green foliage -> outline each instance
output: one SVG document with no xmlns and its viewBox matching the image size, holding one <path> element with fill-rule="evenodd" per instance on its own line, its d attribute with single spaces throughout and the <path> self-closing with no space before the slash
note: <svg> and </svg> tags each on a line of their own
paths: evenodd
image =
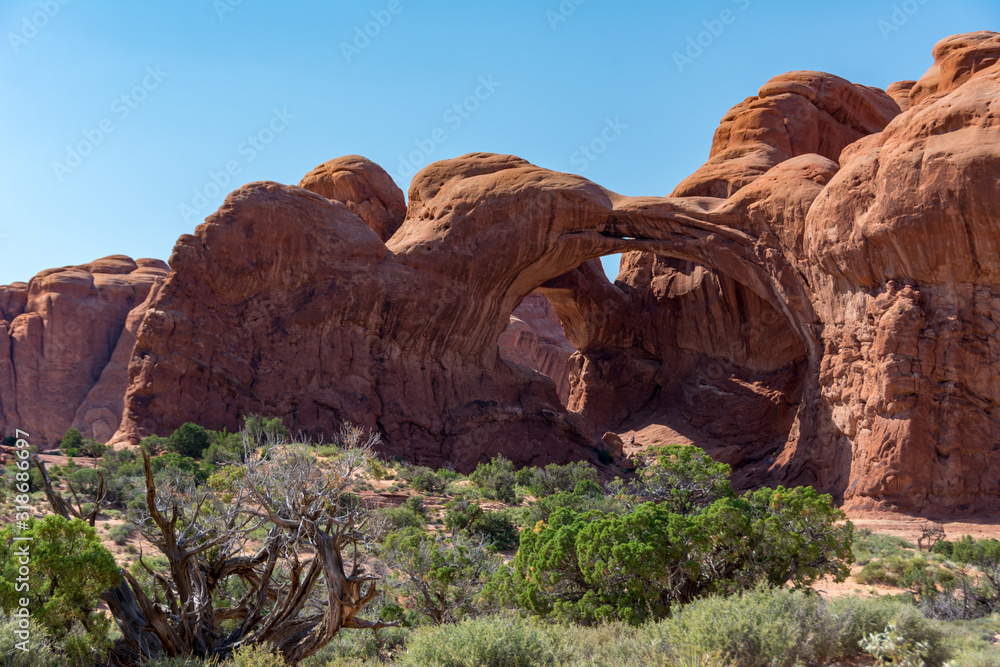
<svg viewBox="0 0 1000 667">
<path fill-rule="evenodd" d="M 630 512 L 577 511 L 565 506 L 553 511 L 547 524 L 541 523 L 521 533 L 520 548 L 509 569 L 499 574 L 491 586 L 493 596 L 539 615 L 583 623 L 620 620 L 635 624 L 667 616 L 673 606 L 705 595 L 750 589 L 762 581 L 777 587 L 789 583 L 806 587 L 828 573 L 841 582 L 850 572 L 852 524 L 842 522 L 844 513 L 832 506 L 830 497 L 807 487 L 779 489 L 762 489 L 738 499 L 725 497 L 698 511 L 684 515 L 670 510 L 677 502 L 645 503 Z"/>
<path fill-rule="evenodd" d="M 180 472 L 193 477 L 198 484 L 207 481 L 211 474 L 211 466 L 201 464 L 190 457 L 183 456 L 175 452 L 169 452 L 152 458 L 150 464 L 154 474 Z"/>
<path fill-rule="evenodd" d="M 829 602 L 809 592 L 762 586 L 739 595 L 700 599 L 680 608 L 669 619 L 644 627 L 638 640 L 660 646 L 663 654 L 699 651 L 706 654 L 727 655 L 734 663 L 743 667 L 788 667 L 805 664 L 829 664 L 853 658 L 861 653 L 859 642 L 867 635 L 881 631 L 889 622 L 905 628 L 906 636 L 926 642 L 930 648 L 930 665 L 938 666 L 947 655 L 938 632 L 909 605 L 886 599 L 838 598 Z"/>
<path fill-rule="evenodd" d="M 67 638 L 79 625 L 87 628 L 86 645 L 106 649 L 109 620 L 96 611 L 99 593 L 119 584 L 118 568 L 112 556 L 101 543 L 95 530 L 79 519 L 67 520 L 61 516 L 50 515 L 41 520 L 29 519 L 27 529 L 20 532 L 20 536 L 33 538 L 31 542 L 14 542 L 14 526 L 0 529 L 0 607 L 9 612 L 20 607 L 21 598 L 28 598 L 34 617 L 57 638 Z M 19 549 L 27 543 L 30 547 L 30 572 L 26 590 L 17 590 L 23 583 L 18 581 L 20 561 Z"/>
<path fill-rule="evenodd" d="M 943 634 L 916 611 L 899 614 L 882 632 L 868 634 L 858 643 L 867 653 L 876 659 L 876 665 L 880 667 L 887 665 L 903 667 L 940 667 L 950 656 L 943 644 Z"/>
<path fill-rule="evenodd" d="M 33 466 L 29 468 L 26 472 L 18 468 L 16 463 L 11 462 L 5 468 L 8 485 L 16 481 L 20 483 L 27 481 L 29 494 L 41 490 L 44 486 L 40 472 Z"/>
<path fill-rule="evenodd" d="M 99 490 L 100 476 L 97 470 L 92 468 L 83 468 L 81 467 L 66 475 L 66 479 L 71 482 L 73 487 L 77 492 L 90 496 L 96 496 Z"/>
<path fill-rule="evenodd" d="M 470 534 L 482 534 L 498 549 L 509 549 L 517 546 L 519 537 L 517 529 L 507 511 L 489 512 L 482 509 L 478 502 L 471 502 L 465 498 L 458 498 L 446 503 L 445 527 L 453 533 L 460 532 L 466 532 Z"/>
<path fill-rule="evenodd" d="M 410 484 L 411 488 L 421 493 L 440 493 L 446 488 L 448 481 L 444 478 L 433 471 L 429 468 L 422 466 L 407 466 L 402 467 L 400 471 L 400 477 Z"/>
<path fill-rule="evenodd" d="M 597 469 L 587 462 L 579 461 L 563 465 L 549 464 L 545 468 L 529 467 L 523 468 L 517 471 L 516 478 L 517 484 L 528 487 L 534 496 L 540 499 L 559 493 L 572 492 L 581 481 L 589 481 L 596 485 L 600 483 Z"/>
<path fill-rule="evenodd" d="M 858 583 L 865 585 L 873 585 L 898 586 L 899 582 L 898 574 L 891 569 L 887 568 L 886 562 L 881 560 L 875 560 L 867 562 L 858 573 L 853 576 Z"/>
<path fill-rule="evenodd" d="M 385 540 L 383 556 L 390 567 L 396 574 L 396 584 L 406 597 L 411 599 L 416 608 L 436 623 L 454 622 L 460 619 L 477 615 L 483 606 L 479 598 L 484 586 L 500 563 L 500 559 L 480 542 L 458 535 L 448 539 L 440 535 L 433 535 L 415 528 L 409 528 L 389 535 Z"/>
<path fill-rule="evenodd" d="M 273 647 L 267 644 L 259 644 L 243 646 L 233 653 L 227 662 L 227 666 L 236 667 L 285 667 L 285 662 L 280 653 L 276 651 Z"/>
<path fill-rule="evenodd" d="M 423 529 L 426 525 L 427 521 L 427 517 L 406 505 L 403 506 L 384 509 L 383 513 L 394 530 L 410 527 Z"/>
<path fill-rule="evenodd" d="M 120 546 L 124 545 L 132 536 L 132 528 L 128 523 L 123 523 L 112 526 L 108 531 L 108 538 L 110 539 L 116 544 Z"/>
<path fill-rule="evenodd" d="M 506 617 L 469 620 L 457 625 L 422 629 L 415 632 L 407 642 L 407 654 L 400 663 L 403 667 L 553 667 L 564 664 L 572 657 L 571 649 L 562 645 L 542 628 L 523 619 Z"/>
<path fill-rule="evenodd" d="M 99 442 L 93 439 L 84 439 L 82 444 L 78 447 L 79 455 L 96 459 L 104 455 L 108 448 L 105 444 Z"/>
<path fill-rule="evenodd" d="M 480 463 L 470 475 L 470 479 L 481 491 L 485 498 L 515 505 L 517 501 L 515 490 L 515 469 L 513 463 L 500 454 L 487 463 Z"/>
<path fill-rule="evenodd" d="M 59 448 L 68 456 L 78 456 L 80 448 L 83 446 L 84 442 L 82 435 L 78 429 L 74 428 L 69 428 L 60 441 Z"/>
<path fill-rule="evenodd" d="M 341 632 L 328 644 L 312 656 L 299 663 L 301 667 L 376 667 L 392 660 L 394 656 L 404 651 L 405 642 L 410 632 L 408 628 L 387 628 L 379 631 L 378 637 L 369 632 Z"/>
<path fill-rule="evenodd" d="M 424 503 L 423 497 L 417 496 L 409 496 L 404 503 L 404 506 L 408 509 L 424 517 L 425 519 L 428 518 L 428 511 Z"/>
<path fill-rule="evenodd" d="M 903 667 L 926 667 L 926 659 L 929 648 L 928 642 L 913 640 L 907 640 L 900 632 L 895 623 L 890 623 L 882 633 L 875 633 L 868 635 L 860 642 L 860 646 L 876 659 L 875 667 L 884 667 L 888 665 Z"/>
<path fill-rule="evenodd" d="M 947 540 L 940 540 L 935 543 L 931 550 L 932 553 L 939 554 L 951 559 L 953 555 L 953 551 L 954 543 Z"/>
<path fill-rule="evenodd" d="M 759 588 L 741 595 L 726 598 L 716 597 L 703 599 L 678 609 L 671 619 L 648 632 L 674 652 L 681 653 L 698 651 L 728 656 L 737 664 L 748 667 L 789 667 L 817 657 L 827 657 L 827 630 L 824 604 L 821 598 L 782 589 Z"/>
<path fill-rule="evenodd" d="M 913 545 L 905 539 L 894 536 L 876 533 L 866 528 L 856 531 L 853 545 L 853 549 L 856 563 L 864 565 L 874 558 L 883 558 L 895 555 L 902 555 L 907 551 L 913 550 Z"/>
<path fill-rule="evenodd" d="M 258 432 L 262 434 L 273 443 L 283 443 L 288 441 L 289 437 L 289 433 L 281 418 L 275 417 L 268 418 L 260 415 L 251 414 L 244 416 L 244 430 L 249 431 L 251 433 Z"/>
<path fill-rule="evenodd" d="M 748 517 L 750 521 L 747 544 L 754 551 L 751 560 L 753 572 L 776 587 L 790 582 L 797 586 L 808 586 L 825 575 L 833 575 L 836 581 L 844 581 L 850 573 L 850 564 L 852 560 L 853 526 L 842 511 L 833 506 L 830 494 L 820 494 L 811 487 L 797 487 L 789 490 L 779 486 L 775 489 L 763 488 L 742 497 L 748 504 Z"/>
<path fill-rule="evenodd" d="M 542 497 L 530 506 L 524 514 L 525 527 L 532 528 L 540 521 L 545 523 L 555 511 L 562 508 L 567 508 L 577 512 L 586 512 L 596 510 L 604 512 L 612 511 L 614 504 L 614 500 L 606 495 L 595 481 L 583 479 L 576 483 L 575 487 L 570 491 L 559 492 Z"/>
<path fill-rule="evenodd" d="M 993 539 L 976 540 L 968 535 L 953 543 L 951 550 L 951 559 L 957 563 L 974 565 L 982 567 L 987 567 L 1000 562 L 1000 541 Z"/>
<path fill-rule="evenodd" d="M 139 444 L 140 448 L 141 448 L 149 453 L 153 456 L 161 454 L 167 451 L 168 439 L 154 434 L 142 439 Z"/>
<path fill-rule="evenodd" d="M 690 514 L 710 505 L 717 499 L 735 496 L 729 480 L 731 466 L 716 462 L 701 449 L 692 445 L 680 445 L 676 444 L 650 450 L 656 455 L 652 462 L 638 469 L 636 482 L 631 485 L 632 491 L 638 496 L 665 504 L 673 513 Z"/>
<path fill-rule="evenodd" d="M 168 451 L 179 455 L 183 457 L 200 458 L 211 443 L 211 438 L 207 430 L 198 424 L 187 422 L 173 432 L 167 440 L 166 445 Z"/>
<path fill-rule="evenodd" d="M 0 667 L 61 667 L 61 661 L 58 655 L 46 638 L 44 628 L 32 618 L 22 620 L 0 613 Z M 26 637 L 17 632 L 27 633 Z"/>
</svg>

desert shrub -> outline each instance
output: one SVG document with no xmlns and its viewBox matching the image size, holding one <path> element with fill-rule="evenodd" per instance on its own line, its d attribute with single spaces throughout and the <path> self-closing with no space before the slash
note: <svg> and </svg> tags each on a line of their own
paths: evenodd
<svg viewBox="0 0 1000 667">
<path fill-rule="evenodd" d="M 462 475 L 452 468 L 450 467 L 444 467 L 439 469 L 436 473 L 440 479 L 444 481 L 447 484 L 460 480 L 466 479 L 466 477 Z"/>
<path fill-rule="evenodd" d="M 515 490 L 515 469 L 513 463 L 500 454 L 487 463 L 480 463 L 470 475 L 470 480 L 478 487 L 485 498 L 515 505 L 517 501 Z"/>
<path fill-rule="evenodd" d="M 0 667 L 61 667 L 62 662 L 56 652 L 47 640 L 44 628 L 32 618 L 22 620 L 0 613 Z M 16 633 L 27 631 L 27 638 Z"/>
<path fill-rule="evenodd" d="M 902 611 L 880 632 L 866 635 L 858 644 L 875 659 L 878 666 L 891 665 L 902 667 L 940 667 L 951 655 L 943 643 L 944 635 L 916 610 L 911 609 Z"/>
<path fill-rule="evenodd" d="M 945 540 L 938 540 L 931 549 L 931 553 L 943 555 L 947 558 L 952 559 L 954 545 L 951 541 Z"/>
<path fill-rule="evenodd" d="M 479 615 L 483 606 L 479 599 L 484 587 L 501 562 L 485 541 L 460 534 L 448 538 L 439 534 L 431 534 L 415 528 L 410 528 L 391 534 L 385 539 L 382 554 L 387 564 L 396 575 L 396 586 L 418 609 L 435 623 L 453 622 L 463 618 Z"/>
<path fill-rule="evenodd" d="M 588 624 L 619 619 L 635 625 L 668 615 L 672 607 L 709 594 L 745 590 L 763 581 L 777 587 L 790 583 L 804 588 L 828 573 L 841 582 L 849 572 L 852 524 L 842 523 L 843 513 L 832 506 L 832 499 L 808 487 L 790 489 L 761 489 L 740 498 L 721 498 L 700 511 L 686 515 L 670 511 L 675 503 L 645 503 L 628 512 L 575 511 L 565 506 L 553 512 L 547 523 L 540 523 L 521 532 L 519 549 L 510 567 L 498 572 L 490 592 L 501 602 L 515 605 L 542 616 Z"/>
<path fill-rule="evenodd" d="M 184 424 L 173 432 L 167 440 L 166 444 L 167 450 L 183 457 L 200 458 L 211 443 L 211 438 L 207 430 L 200 425 L 188 422 Z"/>
<path fill-rule="evenodd" d="M 759 588 L 741 595 L 726 597 L 711 597 L 680 607 L 670 619 L 654 626 L 648 633 L 679 653 L 697 652 L 727 656 L 740 665 L 747 667 L 789 667 L 808 660 L 827 657 L 829 644 L 823 600 L 817 596 L 781 589 Z"/>
<path fill-rule="evenodd" d="M 81 432 L 75 428 L 69 428 L 59 442 L 59 448 L 68 456 L 78 456 L 80 448 L 83 446 L 83 438 Z"/>
<path fill-rule="evenodd" d="M 142 667 L 223 667 L 217 664 L 217 661 L 208 661 L 197 658 L 189 657 L 176 657 L 172 658 L 166 657 L 159 657 L 142 662 Z"/>
<path fill-rule="evenodd" d="M 91 496 L 95 496 L 99 489 L 99 482 L 100 476 L 97 470 L 90 468 L 78 468 L 66 476 L 67 480 L 72 483 L 74 489 L 79 493 Z"/>
<path fill-rule="evenodd" d="M 465 621 L 456 625 L 424 628 L 416 631 L 407 641 L 407 654 L 399 663 L 405 667 L 538 667 L 561 665 L 572 659 L 572 650 L 554 639 L 544 628 L 525 619 L 514 617 L 492 617 Z"/>
<path fill-rule="evenodd" d="M 397 507 L 381 510 L 394 530 L 402 529 L 409 527 L 421 529 L 425 527 L 428 519 L 423 515 L 415 511 L 410 507 L 405 505 Z"/>
<path fill-rule="evenodd" d="M 802 664 L 821 664 L 850 659 L 863 651 L 859 643 L 867 636 L 881 632 L 892 622 L 906 639 L 927 643 L 928 667 L 940 666 L 947 655 L 940 633 L 910 605 L 885 598 L 839 598 L 829 601 L 807 591 L 793 591 L 782 588 L 759 587 L 738 595 L 700 599 L 677 609 L 671 618 L 642 627 L 636 643 L 658 647 L 661 653 L 677 656 L 687 653 L 728 657 L 733 663 L 742 667 L 789 667 Z"/>
<path fill-rule="evenodd" d="M 124 545 L 130 538 L 132 534 L 132 528 L 128 523 L 123 523 L 112 526 L 108 531 L 108 537 L 116 544 L 120 546 Z"/>
<path fill-rule="evenodd" d="M 29 519 L 26 528 L 20 531 L 20 536 L 31 538 L 31 568 L 27 591 L 17 591 L 15 582 L 18 575 L 18 543 L 13 541 L 15 534 L 13 525 L 0 530 L 0 605 L 8 613 L 20 607 L 20 597 L 28 598 L 33 615 L 53 637 L 66 643 L 68 652 L 77 655 L 91 653 L 91 647 L 99 652 L 109 647 L 107 636 L 111 620 L 96 611 L 99 593 L 119 584 L 118 567 L 111 555 L 101 543 L 94 529 L 79 519 L 68 520 L 59 515 L 50 515 L 41 520 Z M 84 638 L 79 637 L 81 627 L 87 629 Z"/>
<path fill-rule="evenodd" d="M 30 467 L 27 472 L 28 492 L 33 493 L 45 487 L 40 473 L 35 467 Z M 24 483 L 24 471 L 18 469 L 15 463 L 10 463 L 5 468 L 6 472 L 7 484 L 5 487 L 10 484 L 15 480 Z"/>
<path fill-rule="evenodd" d="M 406 628 L 387 628 L 380 630 L 377 638 L 370 632 L 340 633 L 329 643 L 312 656 L 299 663 L 300 667 L 375 667 L 391 661 L 393 657 L 403 652 L 410 630 Z"/>
<path fill-rule="evenodd" d="M 856 563 L 863 565 L 874 558 L 901 555 L 906 550 L 913 550 L 913 545 L 905 539 L 894 536 L 876 533 L 865 527 L 856 531 L 853 549 Z"/>
<path fill-rule="evenodd" d="M 441 493 L 446 487 L 448 482 L 432 470 L 424 466 L 405 466 L 401 468 L 400 477 L 405 481 L 416 491 L 423 493 Z"/>
<path fill-rule="evenodd" d="M 260 644 L 256 645 L 247 645 L 240 648 L 234 652 L 226 663 L 227 667 L 285 667 L 285 662 L 281 654 L 268 644 Z"/>
<path fill-rule="evenodd" d="M 897 586 L 899 582 L 898 574 L 887 568 L 885 562 L 878 560 L 874 560 L 866 563 L 859 572 L 854 575 L 855 580 L 859 583 L 865 585 L 874 585 Z"/>
<path fill-rule="evenodd" d="M 531 493 L 539 499 L 559 493 L 572 492 L 580 481 L 588 481 L 599 485 L 599 478 L 596 468 L 587 462 L 579 461 L 563 465 L 555 464 L 549 464 L 543 468 L 533 467 L 523 468 L 517 472 L 516 479 L 517 483 L 530 489 Z"/>
<path fill-rule="evenodd" d="M 374 480 L 380 481 L 387 478 L 389 474 L 387 469 L 385 467 L 378 459 L 373 457 L 369 462 L 369 472 Z"/>
<path fill-rule="evenodd" d="M 981 568 L 988 568 L 1000 563 L 1000 541 L 993 538 L 988 539 L 976 540 L 967 534 L 952 545 L 951 559 L 958 563 L 975 565 Z"/>
<path fill-rule="evenodd" d="M 84 439 L 82 444 L 78 449 L 79 455 L 96 459 L 104 455 L 104 453 L 108 450 L 108 446 L 93 439 Z"/>
<path fill-rule="evenodd" d="M 688 514 L 710 505 L 716 500 L 735 496 L 729 480 L 731 469 L 728 465 L 716 462 L 701 449 L 691 445 L 668 445 L 650 450 L 655 456 L 652 461 L 637 470 L 637 479 L 629 485 L 630 491 L 641 498 L 665 504 L 673 513 Z"/>
<path fill-rule="evenodd" d="M 192 478 L 199 484 L 207 481 L 211 474 L 211 467 L 202 465 L 194 459 L 175 452 L 169 452 L 152 458 L 150 464 L 153 473 L 158 476 L 166 475 L 179 475 Z"/>
<path fill-rule="evenodd" d="M 555 493 L 540 498 L 529 506 L 523 515 L 524 527 L 533 528 L 539 521 L 546 522 L 555 510 L 567 508 L 577 512 L 584 512 L 595 510 L 610 512 L 613 506 L 613 499 L 605 495 L 600 486 L 594 481 L 587 479 L 583 479 L 578 482 L 573 490 Z"/>
<path fill-rule="evenodd" d="M 446 528 L 453 533 L 464 532 L 475 535 L 482 534 L 498 549 L 509 549 L 517 546 L 519 538 L 517 529 L 506 510 L 494 512 L 484 511 L 478 502 L 468 500 L 464 498 L 458 498 L 446 503 L 445 524 Z"/>
<path fill-rule="evenodd" d="M 140 448 L 154 456 L 161 454 L 167 451 L 167 445 L 168 439 L 154 434 L 142 439 L 139 444 Z"/>
<path fill-rule="evenodd" d="M 243 432 L 249 434 L 251 438 L 260 443 L 267 443 L 272 445 L 288 443 L 289 433 L 281 418 L 275 417 L 269 418 L 259 415 L 251 414 L 244 416 Z M 338 438 L 337 444 L 343 446 L 347 444 L 353 445 L 358 443 L 347 443 L 346 438 Z"/>
<path fill-rule="evenodd" d="M 859 642 L 867 635 L 881 631 L 898 616 L 911 613 L 912 605 L 902 601 L 885 597 L 867 598 L 846 596 L 832 599 L 827 604 L 828 624 L 832 643 L 827 652 L 829 658 L 845 657 L 855 655 L 860 649 Z"/>
</svg>

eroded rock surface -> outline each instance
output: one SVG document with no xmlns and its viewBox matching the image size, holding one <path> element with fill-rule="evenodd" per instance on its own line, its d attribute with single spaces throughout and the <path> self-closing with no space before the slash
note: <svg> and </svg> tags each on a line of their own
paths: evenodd
<svg viewBox="0 0 1000 667">
<path fill-rule="evenodd" d="M 283 417 L 293 431 L 331 437 L 346 419 L 381 431 L 387 454 L 434 466 L 449 462 L 465 470 L 501 451 L 520 465 L 559 462 L 632 447 L 631 439 L 689 439 L 736 467 L 736 484 L 811 483 L 858 508 L 980 512 L 1000 505 L 1000 124 L 1000 35 L 982 32 L 949 37 L 934 47 L 934 65 L 924 76 L 879 90 L 813 71 L 778 76 L 725 115 L 707 162 L 666 197 L 623 197 L 575 175 L 552 172 L 509 155 L 473 154 L 429 165 L 411 182 L 408 205 L 383 169 L 358 155 L 339 158 L 314 169 L 297 187 L 264 182 L 242 186 L 192 234 L 180 237 L 170 261 L 175 273 L 120 258 L 41 274 L 30 283 L 0 288 L 0 402 L 4 423 L 59 436 L 72 422 L 101 438 L 115 418 L 115 388 L 128 361 L 128 388 L 117 442 L 134 442 L 191 421 L 233 429 L 248 411 Z M 625 252 L 617 281 L 608 282 L 596 258 Z M 44 386 L 60 387 L 58 399 L 41 399 Z"/>
<path fill-rule="evenodd" d="M 116 432 L 122 415 L 124 391 L 135 332 L 144 312 L 147 297 L 170 271 L 164 262 L 116 255 L 78 266 L 43 271 L 28 282 L 0 287 L 0 407 L 5 435 L 12 435 L 17 428 L 30 434 L 33 445 L 54 445 L 70 427 L 78 427 L 84 436 L 106 441 Z"/>
<path fill-rule="evenodd" d="M 576 351 L 565 335 L 559 318 L 546 297 L 539 293 L 533 293 L 524 299 L 511 315 L 509 324 L 498 340 L 501 358 L 505 361 L 536 370 L 552 379 L 555 384 L 560 400 L 564 405 L 568 403 L 570 391 L 569 364 L 571 355 Z"/>
</svg>

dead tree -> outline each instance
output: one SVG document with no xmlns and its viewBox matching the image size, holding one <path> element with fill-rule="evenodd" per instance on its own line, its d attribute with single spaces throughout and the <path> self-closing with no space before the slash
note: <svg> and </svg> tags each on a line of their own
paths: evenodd
<svg viewBox="0 0 1000 667">
<path fill-rule="evenodd" d="M 266 643 L 277 649 L 291 666 L 323 647 L 343 628 L 376 630 L 393 624 L 363 620 L 356 615 L 377 596 L 376 577 L 367 572 L 365 536 L 369 513 L 346 495 L 368 462 L 371 446 L 344 447 L 330 461 L 321 463 L 307 446 L 297 445 L 257 447 L 251 436 L 244 433 L 246 447 L 240 463 L 225 467 L 210 489 L 179 479 L 155 480 L 148 453 L 144 453 L 146 511 L 135 519 L 144 537 L 167 559 L 168 572 L 156 572 L 139 557 L 149 576 L 145 583 L 123 570 L 123 584 L 103 595 L 123 635 L 114 653 L 121 664 L 159 655 L 224 658 L 242 646 Z"/>
<path fill-rule="evenodd" d="M 84 502 L 80 498 L 70 480 L 66 479 L 67 487 L 73 497 L 74 503 L 68 502 L 54 487 L 44 464 L 37 456 L 31 454 L 31 459 L 39 471 L 43 481 L 44 492 L 55 512 L 67 519 L 79 518 L 87 522 L 91 527 L 95 526 L 96 520 L 107 496 L 107 486 L 103 474 L 98 470 L 99 483 L 97 491 L 95 495 L 92 509 L 86 512 L 83 511 Z"/>
<path fill-rule="evenodd" d="M 931 551 L 937 542 L 945 539 L 946 535 L 943 524 L 935 523 L 925 523 L 921 526 L 922 534 L 917 540 L 918 550 L 924 550 L 924 544 L 926 541 L 926 550 Z"/>
</svg>

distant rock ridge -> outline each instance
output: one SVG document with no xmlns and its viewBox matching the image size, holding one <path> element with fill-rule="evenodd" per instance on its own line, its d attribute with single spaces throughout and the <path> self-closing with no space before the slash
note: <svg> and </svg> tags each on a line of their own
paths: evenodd
<svg viewBox="0 0 1000 667">
<path fill-rule="evenodd" d="M 946 38 L 933 47 L 934 65 L 918 81 L 900 81 L 883 91 L 819 72 L 791 72 L 774 78 L 722 118 L 707 162 L 666 197 L 624 197 L 578 176 L 545 170 L 513 156 L 476 153 L 431 164 L 414 177 L 407 200 L 381 167 L 357 155 L 331 160 L 307 174 L 298 187 L 262 181 L 240 187 L 193 234 L 181 236 L 166 267 L 150 267 L 139 288 L 140 263 L 117 257 L 118 274 L 76 267 L 50 285 L 44 276 L 0 290 L 0 308 L 9 343 L 0 353 L 0 404 L 6 428 L 40 412 L 40 387 L 50 382 L 60 393 L 42 430 L 78 423 L 103 436 L 115 415 L 110 389 L 127 358 L 129 375 L 115 443 L 131 443 L 189 421 L 233 429 L 247 411 L 281 416 L 294 431 L 331 436 L 345 419 L 380 431 L 386 455 L 466 470 L 500 452 L 520 465 L 599 458 L 614 433 L 691 441 L 733 465 L 736 485 L 812 484 L 854 507 L 922 512 L 973 512 L 1000 509 L 1000 150 L 1000 34 L 980 31 Z M 605 278 L 597 258 L 623 252 L 620 274 L 614 284 Z M 83 322 L 85 336 L 57 335 L 62 322 Z"/>
</svg>

